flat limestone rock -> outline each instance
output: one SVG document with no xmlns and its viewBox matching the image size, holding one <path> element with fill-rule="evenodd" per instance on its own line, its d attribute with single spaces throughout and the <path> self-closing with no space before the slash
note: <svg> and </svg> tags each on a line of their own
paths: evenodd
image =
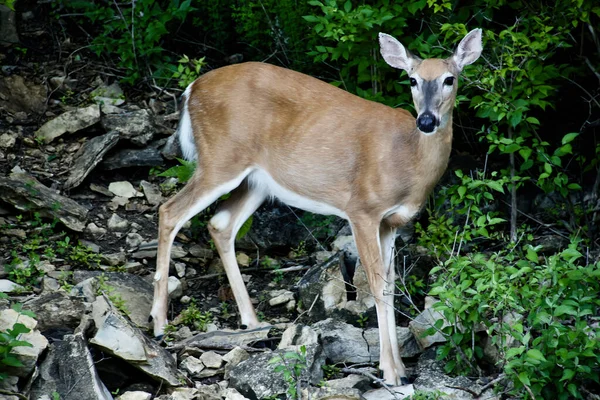
<svg viewBox="0 0 600 400">
<path fill-rule="evenodd" d="M 266 339 L 271 328 L 272 327 L 263 327 L 250 330 L 230 331 L 223 330 L 204 333 L 202 333 L 178 343 L 180 345 L 202 348 L 232 349 L 237 346 L 243 346 L 250 343 Z"/>
<path fill-rule="evenodd" d="M 59 219 L 67 228 L 81 233 L 85 228 L 88 210 L 76 202 L 62 195 L 40 183 L 33 177 L 25 173 L 12 173 L 10 178 L 4 177 L 0 177 L 0 199 L 15 206 L 18 209 L 26 211 L 39 212 L 42 216 Z"/>
<path fill-rule="evenodd" d="M 32 400 L 43 399 L 50 394 L 55 392 L 60 394 L 60 400 L 113 400 L 112 396 L 100 379 L 97 373 L 94 361 L 87 347 L 85 339 L 81 333 L 73 335 L 65 335 L 63 340 L 54 342 L 50 347 L 48 354 L 39 368 L 39 373 L 32 385 L 30 396 Z"/>
<path fill-rule="evenodd" d="M 49 143 L 55 139 L 67 133 L 74 133 L 89 127 L 99 122 L 100 122 L 100 109 L 98 105 L 92 105 L 85 108 L 81 108 L 76 110 L 66 112 L 47 122 L 34 133 L 37 138 L 43 139 L 45 143 Z"/>
<path fill-rule="evenodd" d="M 110 132 L 104 135 L 95 137 L 87 141 L 79 150 L 75 156 L 75 161 L 68 178 L 64 185 L 64 189 L 70 189 L 79 186 L 92 170 L 100 163 L 107 152 L 116 145 L 119 139 L 119 134 L 116 132 Z"/>
</svg>

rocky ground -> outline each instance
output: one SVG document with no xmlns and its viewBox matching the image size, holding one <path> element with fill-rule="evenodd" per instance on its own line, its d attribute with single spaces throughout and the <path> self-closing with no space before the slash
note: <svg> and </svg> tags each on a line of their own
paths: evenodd
<svg viewBox="0 0 600 400">
<path fill-rule="evenodd" d="M 223 399 L 292 398 L 294 394 L 311 399 L 371 399 L 406 398 L 416 391 L 445 393 L 444 398 L 493 398 L 490 381 L 448 377 L 435 359 L 435 343 L 445 340 L 441 335 L 423 337 L 422 333 L 441 317 L 422 295 L 399 296 L 397 303 L 402 356 L 409 368 L 411 384 L 395 390 L 380 386 L 377 369 L 379 347 L 373 298 L 369 294 L 364 272 L 357 266 L 356 251 L 348 228 L 341 221 L 314 218 L 280 205 L 264 205 L 256 214 L 249 232 L 237 241 L 238 261 L 258 313 L 272 327 L 240 331 L 235 305 L 219 260 L 204 229 L 210 211 L 191 221 L 176 238 L 169 284 L 171 325 L 163 342 L 153 340 L 147 320 L 151 306 L 158 206 L 183 185 L 176 177 L 160 176 L 170 166 L 175 165 L 173 148 L 165 146 L 177 123 L 176 93 L 167 91 L 125 93 L 115 79 L 86 60 L 53 61 L 16 56 L 14 49 L 0 56 L 3 65 L 0 77 L 0 257 L 0 291 L 9 295 L 0 304 L 0 329 L 31 345 L 12 348 L 21 363 L 10 367 L 1 383 L 0 399 Z M 402 246 L 403 279 L 412 274 L 421 279 L 431 265 L 416 246 Z M 14 330 L 16 323 L 25 326 L 21 333 Z M 36 35 L 35 23 L 27 33 Z M 65 41 L 63 52 L 71 50 Z"/>
</svg>

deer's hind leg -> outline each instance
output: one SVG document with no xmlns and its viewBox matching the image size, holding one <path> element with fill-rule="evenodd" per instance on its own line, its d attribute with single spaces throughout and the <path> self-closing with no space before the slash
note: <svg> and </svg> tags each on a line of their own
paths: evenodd
<svg viewBox="0 0 600 400">
<path fill-rule="evenodd" d="M 153 323 L 155 337 L 161 337 L 164 332 L 164 327 L 167 323 L 167 314 L 168 292 L 167 287 L 171 249 L 175 237 L 185 222 L 209 206 L 221 196 L 237 188 L 251 171 L 248 169 L 230 170 L 205 169 L 199 167 L 193 176 L 184 188 L 159 208 L 158 248 L 156 264 L 156 272 L 154 278 L 154 299 L 150 317 Z"/>
<path fill-rule="evenodd" d="M 236 258 L 234 246 L 236 235 L 246 220 L 251 216 L 267 197 L 267 193 L 263 187 L 249 185 L 247 179 L 233 192 L 230 197 L 221 204 L 217 212 L 209 222 L 209 230 L 224 266 L 234 297 L 240 313 L 242 327 L 253 328 L 259 326 L 259 322 L 242 278 Z"/>
</svg>

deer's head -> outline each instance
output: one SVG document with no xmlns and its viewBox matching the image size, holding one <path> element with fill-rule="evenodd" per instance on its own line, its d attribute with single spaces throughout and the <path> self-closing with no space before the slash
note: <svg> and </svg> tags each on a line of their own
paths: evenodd
<svg viewBox="0 0 600 400">
<path fill-rule="evenodd" d="M 444 127 L 450 118 L 455 100 L 457 89 L 457 78 L 464 67 L 476 61 L 482 52 L 482 29 L 474 29 L 465 36 L 457 47 L 453 55 L 446 59 L 422 59 L 413 55 L 397 40 L 391 36 L 383 33 L 379 34 L 381 53 L 386 63 L 395 68 L 402 69 L 408 72 L 414 104 L 418 114 L 417 121 L 417 127 L 423 134 L 430 135 L 435 133 L 439 127 Z"/>
</svg>

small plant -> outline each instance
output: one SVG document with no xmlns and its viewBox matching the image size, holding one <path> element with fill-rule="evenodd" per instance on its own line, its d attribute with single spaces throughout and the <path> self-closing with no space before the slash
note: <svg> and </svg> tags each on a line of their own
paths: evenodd
<svg viewBox="0 0 600 400">
<path fill-rule="evenodd" d="M 164 177 L 176 177 L 180 184 L 186 183 L 192 176 L 196 168 L 196 161 L 188 161 L 183 159 L 177 158 L 177 161 L 181 164 L 172 167 L 161 173 L 157 174 L 157 176 Z"/>
<path fill-rule="evenodd" d="M 224 319 L 228 319 L 231 315 L 229 311 L 229 306 L 227 302 L 224 301 L 220 303 L 220 307 L 221 315 Z"/>
<path fill-rule="evenodd" d="M 261 261 L 260 264 L 263 268 L 268 269 L 274 270 L 275 272 L 273 280 L 273 282 L 278 283 L 280 283 L 283 279 L 283 273 L 279 272 L 281 268 L 281 266 L 277 260 L 268 256 L 264 256 Z"/>
<path fill-rule="evenodd" d="M 163 340 L 167 343 L 169 343 L 173 341 L 173 336 L 172 336 L 177 330 L 177 329 L 174 325 L 170 324 L 166 324 L 164 328 L 164 335 Z"/>
<path fill-rule="evenodd" d="M 107 283 L 107 279 L 105 275 L 101 274 L 97 279 L 98 286 L 97 291 L 97 295 L 105 294 L 114 306 L 120 311 L 125 314 L 128 314 L 129 312 L 123 299 L 118 293 L 114 293 L 115 288 Z"/>
<path fill-rule="evenodd" d="M 269 360 L 268 364 L 275 366 L 273 371 L 276 373 L 282 373 L 284 379 L 288 385 L 287 394 L 288 399 L 301 399 L 301 387 L 302 383 L 301 378 L 303 372 L 307 367 L 306 350 L 306 346 L 301 345 L 298 352 L 294 351 L 287 352 L 282 355 L 278 355 Z"/>
<path fill-rule="evenodd" d="M 36 317 L 33 313 L 23 310 L 21 304 L 17 303 L 12 305 L 12 309 L 18 313 L 17 318 L 10 329 L 4 331 L 0 331 L 0 382 L 8 377 L 7 373 L 3 371 L 5 367 L 21 367 L 23 365 L 13 352 L 16 347 L 32 347 L 32 344 L 26 341 L 20 340 L 19 341 L 21 334 L 29 333 L 30 329 L 23 324 L 19 322 L 19 317 L 23 315 L 31 317 Z M 8 296 L 4 293 L 0 293 L 0 299 L 6 299 Z"/>
<path fill-rule="evenodd" d="M 67 292 L 70 292 L 74 285 L 70 282 L 73 277 L 73 272 L 71 271 L 62 271 L 58 279 L 59 284 L 61 288 Z"/>
<path fill-rule="evenodd" d="M 360 327 L 364 329 L 367 327 L 367 322 L 368 324 L 369 316 L 365 313 L 363 313 L 359 315 L 357 319 L 357 323 Z"/>
<path fill-rule="evenodd" d="M 325 380 L 329 380 L 334 378 L 341 373 L 341 368 L 335 365 L 331 365 L 325 364 L 322 367 L 323 373 L 324 371 L 324 376 Z"/>
<path fill-rule="evenodd" d="M 178 61 L 177 71 L 173 73 L 173 78 L 178 80 L 180 88 L 185 88 L 189 85 L 199 77 L 201 69 L 206 65 L 205 57 L 198 59 L 191 59 L 186 55 L 182 56 Z"/>
<path fill-rule="evenodd" d="M 417 390 L 411 395 L 410 400 L 435 400 L 444 399 L 445 393 L 438 390 L 436 390 L 432 392 L 420 390 Z"/>
<path fill-rule="evenodd" d="M 194 328 L 200 331 L 206 331 L 207 326 L 212 320 L 213 316 L 209 311 L 203 312 L 199 309 L 195 302 L 191 302 L 187 308 L 181 312 L 181 320 L 184 324 Z"/>
</svg>

